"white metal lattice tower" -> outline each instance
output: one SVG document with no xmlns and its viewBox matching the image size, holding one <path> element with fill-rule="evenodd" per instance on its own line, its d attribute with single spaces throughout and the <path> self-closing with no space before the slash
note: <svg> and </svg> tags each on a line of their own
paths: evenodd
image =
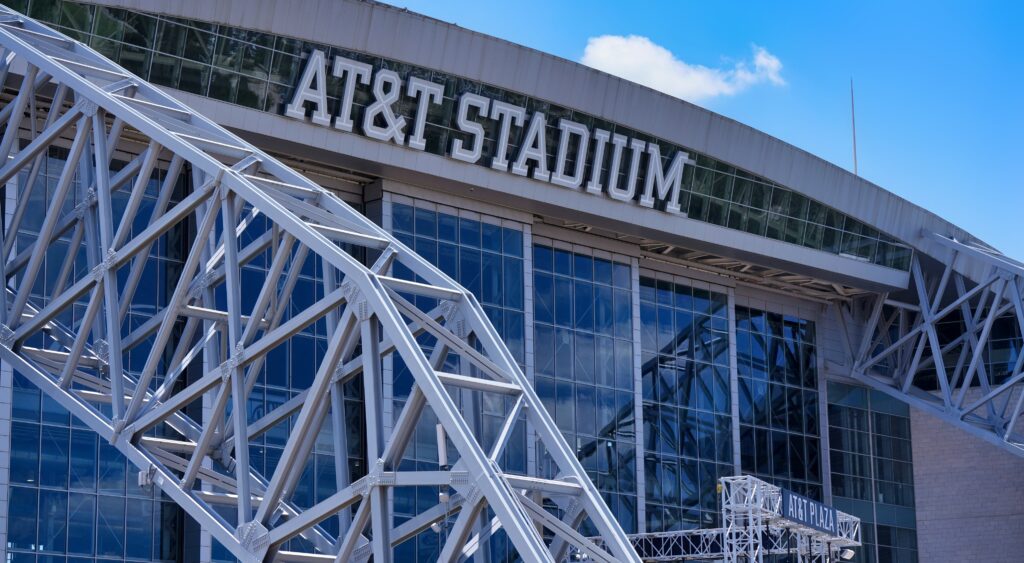
<svg viewBox="0 0 1024 563">
<path fill-rule="evenodd" d="M 20 80 L 15 98 L 0 109 L 0 181 L 13 205 L 4 224 L 0 268 L 6 282 L 0 314 L 0 357 L 124 454 L 140 471 L 140 481 L 158 487 L 242 561 L 393 561 L 393 547 L 440 522 L 449 531 L 439 559 L 455 562 L 496 529 L 504 531 L 522 559 L 533 562 L 561 560 L 570 545 L 600 562 L 640 561 L 617 522 L 472 295 L 334 195 L 85 46 L 7 8 L 0 8 L 0 82 Z M 250 419 L 246 404 L 268 354 L 320 320 L 326 321 L 329 344 L 308 390 L 256 420 Z M 193 229 L 193 242 L 165 303 L 141 326 L 124 322 L 139 283 L 157 242 L 172 229 Z M 332 421 L 338 491 L 311 507 L 302 509 L 291 501 L 321 427 Z M 422 414 L 431 409 L 458 454 L 451 467 L 428 471 L 400 471 L 399 463 Z M 506 473 L 499 461 L 514 424 L 527 419 L 559 470 L 554 480 Z M 367 474 L 349 483 L 340 386 L 361 377 L 365 394 Z M 41 163 L 53 145 L 67 148 L 67 155 L 37 236 L 30 244 L 15 243 Z M 414 389 L 388 435 L 381 407 L 381 358 L 391 353 L 402 359 L 414 376 Z M 263 475 L 251 466 L 245 442 L 294 417 L 283 455 L 272 474 Z M 448 499 L 397 526 L 393 525 L 393 489 L 414 486 L 451 487 Z M 509 407 L 497 438 L 484 445 L 456 397 L 499 398 Z M 309 255 L 319 257 L 323 288 L 311 304 L 293 298 L 298 274 Z M 148 217 L 139 215 L 146 185 L 156 169 L 165 171 L 160 195 Z M 266 255 L 268 274 L 254 287 L 240 274 L 242 265 Z M 585 518 L 600 532 L 604 550 L 576 532 Z M 179 201 L 171 201 L 171 189 L 183 174 L 193 186 Z M 125 167 L 109 172 L 114 152 L 136 148 Z M 311 548 L 303 554 L 284 550 L 287 540 L 301 536 Z M 415 274 L 416 282 L 391 277 L 391 267 L 400 263 Z M 341 533 L 334 537 L 317 524 L 338 517 Z M 206 416 L 190 416 L 205 395 L 212 399 Z M 449 356 L 459 357 L 460 374 L 441 371 Z M 64 238 L 71 246 L 65 257 L 54 253 L 52 242 Z M 141 370 L 128 369 L 127 354 L 145 357 Z M 374 260 L 369 268 L 351 254 L 359 248 Z M 254 303 L 242 304 L 243 288 L 258 295 Z M 43 265 L 58 273 L 56 281 L 42 276 Z M 272 225 L 264 232 L 254 227 L 262 217 Z M 128 198 L 124 207 L 113 205 L 115 194 Z"/>
</svg>

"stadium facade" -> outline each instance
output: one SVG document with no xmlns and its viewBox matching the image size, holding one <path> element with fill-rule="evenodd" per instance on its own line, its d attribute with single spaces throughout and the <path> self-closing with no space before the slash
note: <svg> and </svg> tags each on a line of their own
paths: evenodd
<svg viewBox="0 0 1024 563">
<path fill-rule="evenodd" d="M 581 65 L 387 5 L 349 0 L 224 0 L 219 2 L 6 0 L 3 4 L 81 42 L 327 189 L 473 294 L 623 531 L 632 535 L 721 526 L 720 477 L 750 474 L 861 518 L 863 541 L 855 562 L 1017 561 L 1024 550 L 1020 437 L 1021 267 L 955 225 L 826 161 L 726 117 Z M 8 563 L 89 563 L 103 561 L 227 561 L 234 556 L 173 497 L 148 483 L 132 460 L 5 360 L 0 401 L 0 537 Z M 331 400 L 346 424 L 324 422 L 289 495 L 294 507 L 311 508 L 374 470 L 366 412 L 376 412 L 390 429 L 407 403 L 418 400 L 416 371 L 394 353 L 383 360 L 379 404 L 368 410 L 362 382 L 351 380 Z M 269 353 L 247 398 L 248 420 L 261 422 L 288 404 L 300 405 L 333 336 L 328 324 L 318 322 Z M 47 206 L 64 185 L 63 164 L 79 150 L 70 135 L 49 146 L 37 166 L 8 179 L 4 231 L 28 201 L 6 238 L 9 269 L 47 228 Z M 140 287 L 122 313 L 127 339 L 171 301 L 202 226 L 193 224 L 162 235 L 134 283 L 126 268 L 119 281 Z M 555 480 L 562 474 L 531 423 L 506 424 L 512 398 L 471 406 L 480 441 L 508 440 L 500 461 L 505 472 Z M 114 197 L 113 209 L 140 208 L 139 233 L 155 208 L 184 202 L 202 186 L 160 158 L 139 198 Z M 62 258 L 83 239 L 67 229 L 40 261 L 42 279 L 23 294 L 42 309 L 86 259 Z M 247 463 L 266 476 L 273 474 L 299 421 L 289 416 L 267 422 L 250 440 Z M 400 465 L 423 471 L 444 467 L 449 454 L 428 411 Z M 292 278 L 296 311 L 331 295 L 317 257 Z M 396 527 L 438 504 L 438 486 L 393 491 Z M 397 546 L 394 561 L 435 561 L 443 546 L 441 525 Z M 260 281 L 276 270 L 269 253 L 240 267 L 241 303 L 260 303 Z M 127 169 L 147 145 L 125 141 L 112 152 L 111 175 Z M 16 105 L 25 70 L 14 67 L 5 77 L 2 105 Z M 485 545 L 491 561 L 511 560 L 515 543 L 496 533 Z M 130 352 L 123 356 L 125 373 L 146 373 L 147 355 Z M 217 411 L 212 390 L 188 412 L 198 420 Z M 296 553 L 316 547 L 315 541 L 295 536 L 286 545 Z M 350 254 L 369 268 L 380 254 L 356 248 Z M 337 444 L 347 445 L 347 477 L 339 478 Z M 320 521 L 324 533 L 337 536 L 342 517 Z M 423 281 L 414 271 L 395 265 L 393 278 Z M 419 295 L 415 305 L 428 310 L 440 298 Z M 213 324 L 215 313 L 194 306 L 192 314 Z M 34 116 L 18 146 L 30 147 Z M 89 315 L 85 299 L 75 306 L 74 318 Z M 182 384 L 202 380 L 190 367 Z M 584 536 L 601 532 L 587 520 Z"/>
</svg>

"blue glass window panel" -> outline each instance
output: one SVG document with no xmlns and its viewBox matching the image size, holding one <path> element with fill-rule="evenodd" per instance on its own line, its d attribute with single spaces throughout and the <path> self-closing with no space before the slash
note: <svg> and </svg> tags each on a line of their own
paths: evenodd
<svg viewBox="0 0 1024 563">
<path fill-rule="evenodd" d="M 481 225 L 479 221 L 462 218 L 460 220 L 460 244 L 464 246 L 469 246 L 479 248 L 481 244 Z"/>
<path fill-rule="evenodd" d="M 477 250 L 464 247 L 460 249 L 460 276 L 459 280 L 460 284 L 475 295 L 481 295 L 481 253 Z"/>
<path fill-rule="evenodd" d="M 177 560 L 181 551 L 181 547 L 179 543 L 180 533 L 180 523 L 181 509 L 173 503 L 161 502 L 159 506 L 159 519 L 156 525 L 156 558 L 163 560 Z"/>
<path fill-rule="evenodd" d="M 620 389 L 633 389 L 633 347 L 631 341 L 623 340 L 615 340 L 615 367 L 616 381 L 615 386 Z"/>
<path fill-rule="evenodd" d="M 555 324 L 561 326 L 572 326 L 573 322 L 572 312 L 573 302 L 573 284 L 571 279 L 557 276 L 554 279 L 554 288 Z"/>
<path fill-rule="evenodd" d="M 458 242 L 459 220 L 456 216 L 444 213 L 438 213 L 437 234 L 439 240 L 455 243 Z"/>
<path fill-rule="evenodd" d="M 337 483 L 334 465 L 333 456 L 319 453 L 316 457 L 316 477 L 315 501 L 319 502 L 325 499 L 337 491 Z"/>
<path fill-rule="evenodd" d="M 600 431 L 601 436 L 613 435 L 615 431 L 617 414 L 616 409 L 615 396 L 615 392 L 609 389 L 597 387 L 597 427 Z"/>
<path fill-rule="evenodd" d="M 91 431 L 87 430 L 72 429 L 70 439 L 70 457 L 69 488 L 76 489 L 95 490 L 97 474 L 97 435 Z"/>
<path fill-rule="evenodd" d="M 42 426 L 41 430 L 40 467 L 40 485 L 63 488 L 68 487 L 69 459 L 69 445 L 70 429 L 62 427 Z"/>
<path fill-rule="evenodd" d="M 502 235 L 503 239 L 502 246 L 503 251 L 506 255 L 521 258 L 523 255 L 523 247 L 524 245 L 522 231 L 515 229 L 506 227 L 502 229 Z"/>
<path fill-rule="evenodd" d="M 314 339 L 299 334 L 290 339 L 290 364 L 291 380 L 290 384 L 292 389 L 307 389 L 312 383 L 317 367 L 314 362 L 315 358 Z"/>
<path fill-rule="evenodd" d="M 438 244 L 436 239 L 419 236 L 415 237 L 415 251 L 428 262 L 432 264 L 437 264 L 438 254 Z"/>
<path fill-rule="evenodd" d="M 786 393 L 785 386 L 772 383 L 769 388 L 769 405 L 771 417 L 771 426 L 776 429 L 785 430 L 787 426 L 788 419 Z"/>
<path fill-rule="evenodd" d="M 673 312 L 675 317 L 674 322 L 676 335 L 674 341 L 674 354 L 677 358 L 690 359 L 694 358 L 694 352 L 692 348 L 694 344 L 694 337 L 693 318 L 691 313 L 687 311 L 677 309 Z"/>
<path fill-rule="evenodd" d="M 565 328 L 557 328 L 555 332 L 555 376 L 562 379 L 567 379 L 571 380 L 573 377 L 574 355 L 573 346 L 573 332 Z"/>
<path fill-rule="evenodd" d="M 675 335 L 674 322 L 674 311 L 669 307 L 659 306 L 657 309 L 657 327 L 658 333 L 657 338 L 656 351 L 663 354 L 671 354 L 675 348 L 673 343 Z"/>
<path fill-rule="evenodd" d="M 738 410 L 739 418 L 741 424 L 754 424 L 754 412 L 751 387 L 753 383 L 744 377 L 740 377 L 738 381 L 738 399 L 739 397 Z"/>
<path fill-rule="evenodd" d="M 574 254 L 573 259 L 573 274 L 577 279 L 588 280 L 593 280 L 594 274 L 593 258 L 589 256 L 580 254 Z"/>
<path fill-rule="evenodd" d="M 615 376 L 616 365 L 615 360 L 615 343 L 610 337 L 597 336 L 594 343 L 596 359 L 596 382 L 600 385 L 611 387 L 616 385 Z"/>
<path fill-rule="evenodd" d="M 641 302 L 640 307 L 641 335 L 641 345 L 643 350 L 655 352 L 659 351 L 658 340 L 658 310 L 655 305 L 648 302 Z"/>
<path fill-rule="evenodd" d="M 662 491 L 663 491 L 663 465 L 660 460 L 652 456 L 648 456 L 645 460 L 646 494 L 646 499 L 651 502 L 659 503 L 664 502 Z M 656 529 L 660 529 L 660 523 L 658 523 Z"/>
<path fill-rule="evenodd" d="M 631 279 L 632 277 L 630 264 L 615 262 L 613 268 L 613 285 L 618 288 L 630 289 L 631 285 Z"/>
<path fill-rule="evenodd" d="M 9 547 L 16 549 L 32 550 L 37 543 L 37 514 L 38 490 L 33 488 L 11 487 L 9 501 L 8 530 L 7 542 Z"/>
<path fill-rule="evenodd" d="M 715 510 L 717 503 L 717 497 L 716 492 L 718 473 L 716 465 L 712 463 L 702 463 L 700 465 L 700 507 L 704 510 L 708 511 Z"/>
<path fill-rule="evenodd" d="M 613 333 L 613 326 L 614 322 L 613 313 L 613 300 L 611 288 L 599 285 L 593 286 L 594 296 L 594 329 L 596 333 L 609 335 Z"/>
<path fill-rule="evenodd" d="M 550 416 L 555 417 L 557 410 L 555 386 L 554 381 L 547 377 L 537 377 L 535 384 L 537 394 L 548 411 Z"/>
<path fill-rule="evenodd" d="M 771 431 L 771 448 L 772 470 L 771 474 L 776 477 L 785 478 L 790 478 L 789 458 L 788 443 L 789 445 L 788 436 L 783 432 Z"/>
<path fill-rule="evenodd" d="M 761 426 L 769 426 L 770 403 L 769 384 L 763 381 L 756 380 L 751 382 L 751 399 L 753 404 L 754 418 L 754 424 Z"/>
<path fill-rule="evenodd" d="M 480 294 L 481 301 L 484 303 L 501 305 L 503 300 L 502 291 L 502 259 L 501 255 L 484 252 L 482 255 L 482 290 Z"/>
<path fill-rule="evenodd" d="M 126 532 L 126 542 L 125 553 L 126 557 L 142 559 L 148 559 L 152 557 L 153 549 L 154 503 L 149 500 L 133 499 L 127 503 Z"/>
<path fill-rule="evenodd" d="M 533 248 L 533 268 L 538 271 L 551 272 L 553 271 L 553 250 L 549 247 L 539 245 L 535 245 Z"/>
<path fill-rule="evenodd" d="M 639 296 L 641 302 L 656 303 L 657 299 L 656 281 L 651 278 L 641 277 L 639 280 L 640 287 Z"/>
<path fill-rule="evenodd" d="M 516 309 L 522 309 L 524 305 L 524 276 L 523 263 L 521 259 L 516 258 L 504 257 L 504 273 L 502 286 L 504 297 L 504 305 L 509 308 Z"/>
<path fill-rule="evenodd" d="M 596 436 L 599 428 L 596 423 L 596 409 L 597 405 L 596 392 L 594 387 L 587 385 L 576 385 L 577 433 L 589 436 Z"/>
<path fill-rule="evenodd" d="M 711 365 L 701 363 L 697 364 L 696 379 L 696 394 L 697 408 L 704 410 L 713 410 L 715 406 L 714 391 L 715 393 L 715 371 Z"/>
<path fill-rule="evenodd" d="M 617 430 L 619 437 L 627 439 L 632 439 L 635 435 L 634 403 L 632 391 L 619 391 L 615 393 L 616 401 L 615 413 L 617 422 Z"/>
<path fill-rule="evenodd" d="M 728 368 L 723 366 L 714 366 L 713 369 L 714 376 L 712 393 L 713 395 L 714 411 L 720 413 L 730 413 L 730 408 L 731 398 L 729 390 L 729 377 Z"/>
<path fill-rule="evenodd" d="M 12 418 L 18 420 L 39 421 L 40 415 L 40 391 L 32 383 L 15 373 L 14 382 L 12 408 Z"/>
<path fill-rule="evenodd" d="M 732 463 L 732 429 L 731 418 L 728 416 L 716 416 L 715 419 L 716 428 L 717 460 L 723 463 Z"/>
<path fill-rule="evenodd" d="M 41 408 L 41 420 L 48 423 L 64 425 L 69 425 L 69 412 L 61 406 L 56 400 L 44 394 L 42 397 Z"/>
<path fill-rule="evenodd" d="M 549 326 L 537 323 L 535 326 L 535 365 L 536 373 L 540 375 L 554 376 L 555 372 L 555 356 L 554 329 Z"/>
<path fill-rule="evenodd" d="M 554 279 L 551 275 L 536 273 L 534 277 L 534 287 L 535 291 L 534 302 L 534 308 L 535 322 L 553 324 L 555 313 L 555 302 Z"/>
<path fill-rule="evenodd" d="M 575 377 L 576 381 L 591 383 L 595 383 L 595 356 L 594 339 L 593 335 L 583 332 L 575 332 Z"/>
<path fill-rule="evenodd" d="M 19 422 L 14 422 L 11 426 L 11 452 L 10 483 L 20 483 L 39 484 L 39 449 L 40 429 L 39 425 Z"/>
<path fill-rule="evenodd" d="M 94 524 L 96 513 L 96 497 L 93 495 L 77 493 L 70 493 L 68 501 L 68 554 L 93 555 L 94 551 Z"/>
<path fill-rule="evenodd" d="M 613 263 L 608 260 L 597 258 L 595 258 L 593 262 L 594 274 L 594 281 L 601 284 L 608 285 L 612 285 L 613 281 L 614 270 Z"/>
<path fill-rule="evenodd" d="M 98 499 L 96 537 L 97 555 L 103 556 L 124 557 L 125 498 L 105 496 L 101 495 Z"/>
<path fill-rule="evenodd" d="M 415 224 L 415 235 L 433 238 L 437 237 L 437 213 L 433 211 L 421 208 L 415 208 L 414 212 Z"/>
<path fill-rule="evenodd" d="M 40 490 L 39 517 L 39 547 L 41 551 L 66 552 L 68 495 L 63 491 Z"/>
<path fill-rule="evenodd" d="M 241 303 L 243 310 L 250 311 L 254 308 L 266 277 L 266 275 L 260 270 L 244 266 L 241 270 Z"/>
<path fill-rule="evenodd" d="M 413 208 L 408 205 L 395 203 L 392 207 L 392 226 L 393 230 L 410 233 L 414 233 L 414 229 Z"/>
<path fill-rule="evenodd" d="M 662 453 L 676 456 L 680 455 L 679 439 L 680 435 L 678 412 L 676 408 L 670 406 L 666 406 L 660 409 L 660 416 L 659 420 L 661 437 L 661 441 L 660 445 Z M 676 502 L 674 500 L 669 502 Z"/>
<path fill-rule="evenodd" d="M 488 223 L 481 223 L 482 237 L 482 248 L 491 252 L 500 253 L 502 249 L 503 234 L 500 226 Z"/>
<path fill-rule="evenodd" d="M 557 426 L 565 433 L 570 434 L 575 432 L 575 405 L 573 389 L 573 384 L 566 381 L 555 381 L 556 414 L 555 418 Z"/>
<path fill-rule="evenodd" d="M 554 272 L 561 275 L 569 276 L 573 276 L 573 253 L 560 249 L 554 249 Z"/>
<path fill-rule="evenodd" d="M 484 307 L 484 311 L 492 325 L 500 332 L 502 332 L 504 324 L 503 317 L 503 309 L 496 307 L 485 305 Z M 504 338 L 503 334 L 499 335 Z"/>
<path fill-rule="evenodd" d="M 515 311 L 505 310 L 505 328 L 503 337 L 513 356 L 517 361 L 521 363 L 525 361 L 525 319 L 523 314 Z"/>
<path fill-rule="evenodd" d="M 693 300 L 693 310 L 698 313 L 709 314 L 711 313 L 711 295 L 709 291 L 696 288 L 692 288 Z"/>
<path fill-rule="evenodd" d="M 101 492 L 116 493 L 125 494 L 126 467 L 126 460 L 122 454 L 110 444 L 101 441 L 99 445 L 98 488 Z"/>
<path fill-rule="evenodd" d="M 622 290 L 616 289 L 614 292 L 613 304 L 614 304 L 613 318 L 614 334 L 617 338 L 632 339 L 632 294 L 627 290 Z"/>
<path fill-rule="evenodd" d="M 656 298 L 658 305 L 671 307 L 674 303 L 674 289 L 675 285 L 671 282 L 663 280 L 658 280 L 656 283 Z"/>
<path fill-rule="evenodd" d="M 437 253 L 437 265 L 444 273 L 454 279 L 458 279 L 458 266 L 459 254 L 458 247 L 453 244 L 439 243 Z"/>
<path fill-rule="evenodd" d="M 279 387 L 288 387 L 288 378 L 289 368 L 287 349 L 287 344 L 283 344 L 269 351 L 266 357 L 265 376 L 266 384 Z"/>
<path fill-rule="evenodd" d="M 582 330 L 594 331 L 594 287 L 591 283 L 576 281 L 574 284 L 574 290 L 575 328 Z"/>
</svg>

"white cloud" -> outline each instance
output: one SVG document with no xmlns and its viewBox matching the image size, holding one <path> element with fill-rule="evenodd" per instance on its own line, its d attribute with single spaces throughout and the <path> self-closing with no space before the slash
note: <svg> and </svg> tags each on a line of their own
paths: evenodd
<svg viewBox="0 0 1024 563">
<path fill-rule="evenodd" d="M 777 86 L 786 84 L 781 75 L 782 65 L 781 61 L 762 47 L 752 45 L 753 55 L 751 60 L 740 61 L 727 68 L 714 68 L 688 63 L 678 58 L 669 50 L 655 43 L 646 37 L 634 35 L 627 36 L 606 35 L 590 38 L 581 59 L 583 64 L 692 102 L 701 101 L 720 96 L 732 96 L 754 85 L 765 83 Z"/>
</svg>

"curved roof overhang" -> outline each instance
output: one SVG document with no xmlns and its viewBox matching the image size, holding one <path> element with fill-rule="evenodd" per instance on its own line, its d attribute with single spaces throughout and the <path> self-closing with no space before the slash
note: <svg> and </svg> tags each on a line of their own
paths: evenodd
<svg viewBox="0 0 1024 563">
<path fill-rule="evenodd" d="M 695 105 L 571 61 L 392 6 L 371 2 L 324 0 L 227 0 L 215 3 L 141 2 L 136 0 L 102 0 L 95 3 L 219 23 L 288 36 L 390 58 L 530 95 L 582 111 L 703 153 L 798 192 L 846 214 L 906 244 L 941 264 L 955 262 L 955 269 L 976 281 L 988 274 L 989 263 L 953 249 L 941 239 L 952 239 L 983 248 L 985 244 L 962 228 L 846 170 L 758 130 Z M 298 146 L 332 160 L 345 153 L 345 163 L 397 179 L 469 192 L 482 187 L 491 196 L 522 209 L 573 219 L 601 219 L 610 228 L 696 248 L 864 288 L 906 288 L 907 273 L 677 217 L 648 209 L 625 210 L 619 202 L 579 200 L 568 190 L 333 130 L 277 118 L 253 119 L 254 111 L 183 93 L 189 104 L 217 116 L 222 124 L 269 140 L 284 148 Z"/>
</svg>

